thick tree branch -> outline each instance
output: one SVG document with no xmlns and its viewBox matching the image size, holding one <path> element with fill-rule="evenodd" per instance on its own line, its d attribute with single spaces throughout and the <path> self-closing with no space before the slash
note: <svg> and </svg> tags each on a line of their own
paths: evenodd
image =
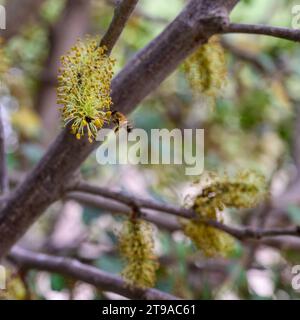
<svg viewBox="0 0 300 320">
<path fill-rule="evenodd" d="M 101 46 L 106 46 L 108 50 L 108 54 L 109 54 L 116 43 L 124 28 L 130 16 L 138 2 L 138 0 L 119 0 L 116 4 L 116 6 L 114 12 L 114 16 L 112 21 L 107 31 L 101 40 L 100 45 Z"/>
<path fill-rule="evenodd" d="M 232 23 L 230 24 L 224 28 L 223 33 L 242 33 L 253 34 L 266 35 L 293 41 L 300 42 L 300 30 L 290 29 L 289 28 L 277 27 L 262 25 L 242 24 L 238 24 Z"/>
<path fill-rule="evenodd" d="M 40 270 L 58 273 L 90 284 L 104 291 L 113 292 L 132 299 L 155 300 L 175 300 L 180 299 L 174 296 L 155 289 L 148 289 L 144 290 L 137 288 L 129 288 L 122 278 L 100 270 L 92 266 L 84 264 L 76 260 L 62 257 L 58 257 L 39 253 L 35 253 L 31 251 L 23 249 L 19 247 L 12 248 L 9 258 L 23 268 Z"/>
<path fill-rule="evenodd" d="M 205 42 L 212 34 L 217 33 L 229 23 L 227 13 L 231 10 L 238 0 L 191 0 L 187 6 L 171 24 L 154 40 L 134 57 L 113 81 L 112 86 L 112 99 L 114 103 L 114 108 L 126 114 L 130 112 L 170 74 L 174 71 L 181 62 L 200 45 Z M 36 167 L 11 195 L 4 207 L 0 212 L 0 232 L 1 236 L 0 247 L 0 258 L 7 253 L 13 244 L 18 240 L 49 205 L 61 197 L 64 192 L 64 186 L 85 159 L 99 144 L 97 143 L 90 144 L 87 138 L 76 140 L 67 127 L 57 138 Z"/>
</svg>

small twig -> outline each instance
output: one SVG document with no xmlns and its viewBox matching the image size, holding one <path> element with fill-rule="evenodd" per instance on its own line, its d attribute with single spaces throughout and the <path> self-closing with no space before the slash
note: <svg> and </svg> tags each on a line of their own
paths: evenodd
<svg viewBox="0 0 300 320">
<path fill-rule="evenodd" d="M 139 0 L 121 0 L 121 3 L 119 0 L 116 6 L 114 12 L 114 16 L 112 21 L 107 31 L 103 37 L 101 41 L 99 46 L 106 46 L 107 48 L 107 52 L 109 55 L 121 34 L 128 20 L 136 5 L 138 1 Z"/>
<path fill-rule="evenodd" d="M 2 112 L 2 106 L 0 106 L 0 194 L 3 195 L 7 193 L 9 188 L 9 184 L 8 177 L 6 161 L 5 142 L 4 126 Z"/>
<path fill-rule="evenodd" d="M 132 299 L 159 300 L 177 300 L 179 298 L 167 293 L 154 289 L 144 289 L 128 287 L 126 283 L 122 278 L 100 270 L 95 267 L 85 264 L 73 259 L 48 255 L 40 253 L 36 253 L 19 247 L 14 247 L 9 256 L 10 260 L 11 260 L 24 268 L 40 270 L 62 274 L 90 284 L 101 289 L 101 290 L 106 291 L 113 292 Z"/>
<path fill-rule="evenodd" d="M 254 34 L 265 35 L 284 39 L 293 41 L 300 42 L 300 31 L 288 28 L 280 27 L 276 27 L 263 25 L 245 24 L 238 24 L 232 23 L 225 27 L 224 28 L 222 33 L 241 33 Z"/>
<path fill-rule="evenodd" d="M 159 24 L 166 24 L 169 22 L 168 19 L 162 17 L 158 17 L 150 15 L 149 14 L 145 12 L 140 9 L 137 9 L 135 13 L 135 15 L 141 18 L 150 22 L 156 23 Z M 107 4 L 111 6 L 115 6 L 118 0 L 106 0 Z"/>
<path fill-rule="evenodd" d="M 101 187 L 92 185 L 83 181 L 78 183 L 72 187 L 69 191 L 77 191 L 97 195 L 102 197 L 111 199 L 125 204 L 130 207 L 132 207 L 133 203 L 141 208 L 145 208 L 162 212 L 166 212 L 177 216 L 189 219 L 190 218 L 196 218 L 195 213 L 191 210 L 177 207 L 169 204 L 159 203 L 150 199 L 143 199 L 135 197 L 131 195 L 127 195 L 121 192 L 110 190 L 106 188 Z"/>
<path fill-rule="evenodd" d="M 84 182 L 80 182 L 73 187 L 72 191 L 76 191 L 96 195 L 114 200 L 125 204 L 131 208 L 133 202 L 141 208 L 150 209 L 188 219 L 197 219 L 197 215 L 193 210 L 182 208 L 167 204 L 158 203 L 152 200 L 142 199 L 124 194 L 120 192 L 112 191 L 105 188 L 90 185 Z M 240 240 L 247 240 L 251 239 L 258 240 L 266 237 L 287 236 L 291 236 L 300 237 L 300 226 L 295 226 L 284 228 L 263 229 L 250 227 L 231 227 L 217 221 L 211 220 L 201 220 L 202 222 L 221 230 Z"/>
<path fill-rule="evenodd" d="M 264 229 L 249 227 L 237 228 L 239 227 L 231 227 L 215 221 L 209 220 L 208 224 L 217 228 L 227 233 L 240 240 L 248 240 L 252 239 L 257 240 L 268 237 L 285 236 L 293 236 L 300 237 L 300 226 L 294 226 L 286 228 L 280 228 Z"/>
</svg>

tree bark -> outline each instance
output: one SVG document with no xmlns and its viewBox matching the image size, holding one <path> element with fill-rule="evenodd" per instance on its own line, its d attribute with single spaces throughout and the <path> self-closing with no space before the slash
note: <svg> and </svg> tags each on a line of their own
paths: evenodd
<svg viewBox="0 0 300 320">
<path fill-rule="evenodd" d="M 113 81 L 112 86 L 112 97 L 115 109 L 128 114 L 152 91 L 190 54 L 200 45 L 206 42 L 211 35 L 221 32 L 229 23 L 228 14 L 239 0 L 191 0 L 187 6 L 171 24 L 154 40 L 145 48 L 134 57 Z M 10 196 L 0 213 L 0 258 L 4 256 L 49 205 L 61 197 L 64 192 L 64 187 L 75 171 L 86 158 L 98 145 L 97 143 L 90 144 L 87 139 L 77 140 L 70 133 L 68 128 L 65 128 L 50 147 L 35 169 L 31 172 L 25 180 Z"/>
</svg>

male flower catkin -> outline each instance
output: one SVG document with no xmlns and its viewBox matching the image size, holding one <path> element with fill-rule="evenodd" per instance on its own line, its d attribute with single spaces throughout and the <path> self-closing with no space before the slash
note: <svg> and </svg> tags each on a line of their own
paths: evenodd
<svg viewBox="0 0 300 320">
<path fill-rule="evenodd" d="M 227 72 L 227 67 L 225 55 L 218 36 L 212 36 L 209 40 L 207 44 L 203 45 L 184 62 L 183 67 L 186 77 L 194 93 L 199 93 L 213 100 L 219 95 L 226 82 Z"/>
<path fill-rule="evenodd" d="M 110 120 L 110 108 L 112 101 L 110 96 L 111 88 L 110 88 L 113 75 L 113 68 L 115 61 L 105 54 L 106 47 L 99 47 L 97 41 L 88 37 L 84 42 L 79 40 L 76 44 L 66 55 L 61 58 L 62 67 L 59 69 L 58 86 L 58 104 L 62 106 L 62 118 L 65 125 L 71 123 L 71 130 L 78 140 L 87 133 L 89 141 L 92 142 L 96 137 L 98 131 L 104 124 Z"/>
<path fill-rule="evenodd" d="M 182 223 L 185 234 L 192 239 L 196 246 L 208 257 L 219 256 L 227 256 L 233 249 L 234 245 L 234 241 L 232 237 L 224 232 L 208 225 L 200 220 L 215 220 L 223 223 L 222 211 L 225 207 L 244 208 L 248 208 L 256 206 L 259 202 L 263 201 L 267 195 L 266 184 L 264 177 L 255 172 L 246 171 L 242 171 L 234 177 L 229 177 L 226 175 L 222 177 L 214 177 L 210 183 L 202 189 L 202 192 L 196 196 L 192 207 L 198 217 L 194 220 L 183 220 Z"/>
<path fill-rule="evenodd" d="M 8 71 L 9 67 L 9 63 L 3 47 L 4 40 L 0 36 L 0 79 L 2 82 L 3 78 L 3 75 Z"/>
<path fill-rule="evenodd" d="M 125 221 L 119 236 L 119 248 L 121 256 L 125 259 L 126 265 L 122 273 L 123 276 L 129 285 L 134 285 L 141 288 L 147 288 L 155 286 L 156 276 L 156 271 L 158 267 L 158 263 L 154 251 L 153 227 L 147 222 L 140 220 L 133 219 L 131 220 Z"/>
</svg>

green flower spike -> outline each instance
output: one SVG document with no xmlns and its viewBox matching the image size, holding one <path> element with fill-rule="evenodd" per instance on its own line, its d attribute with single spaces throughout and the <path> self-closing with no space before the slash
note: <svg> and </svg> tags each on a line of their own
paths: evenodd
<svg viewBox="0 0 300 320">
<path fill-rule="evenodd" d="M 115 61 L 105 54 L 107 48 L 98 46 L 98 42 L 88 37 L 85 42 L 79 40 L 76 44 L 66 55 L 61 58 L 62 67 L 59 69 L 58 86 L 58 103 L 61 107 L 62 113 L 62 118 L 65 126 L 71 123 L 71 132 L 79 139 L 87 133 L 89 141 L 92 142 L 96 137 L 98 130 L 107 122 L 109 122 L 111 114 L 110 109 L 112 102 L 110 95 L 111 89 L 111 83 L 113 75 L 113 68 Z"/>
</svg>

